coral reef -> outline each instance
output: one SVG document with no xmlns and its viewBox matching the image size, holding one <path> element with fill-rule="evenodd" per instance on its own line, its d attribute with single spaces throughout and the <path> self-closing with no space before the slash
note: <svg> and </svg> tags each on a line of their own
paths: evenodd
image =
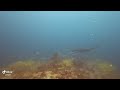
<svg viewBox="0 0 120 90">
<path fill-rule="evenodd" d="M 14 72 L 11 74 L 0 74 L 0 79 L 109 79 L 120 78 L 120 74 L 119 73 L 115 67 L 115 66 L 108 62 L 96 61 L 95 60 L 91 61 L 84 61 L 76 60 L 72 58 L 60 58 L 58 54 L 57 53 L 53 55 L 53 57 L 49 60 L 44 61 L 44 62 L 40 60 L 39 61 L 31 60 L 18 61 L 5 67 L 0 67 L 0 70 L 10 70 Z"/>
</svg>

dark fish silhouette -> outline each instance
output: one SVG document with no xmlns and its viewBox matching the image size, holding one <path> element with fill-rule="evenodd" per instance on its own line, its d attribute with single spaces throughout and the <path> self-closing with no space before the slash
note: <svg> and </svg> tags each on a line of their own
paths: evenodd
<svg viewBox="0 0 120 90">
<path fill-rule="evenodd" d="M 82 48 L 71 50 L 72 53 L 80 53 L 89 52 L 94 50 L 98 47 L 93 47 L 95 48 Z"/>
<path fill-rule="evenodd" d="M 72 52 L 76 53 L 89 52 L 95 49 L 96 48 L 78 48 L 80 49 L 76 49 L 72 50 Z"/>
</svg>

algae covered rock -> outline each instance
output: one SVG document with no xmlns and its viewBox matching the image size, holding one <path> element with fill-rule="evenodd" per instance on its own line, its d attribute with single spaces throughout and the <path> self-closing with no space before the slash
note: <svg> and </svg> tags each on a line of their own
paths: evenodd
<svg viewBox="0 0 120 90">
<path fill-rule="evenodd" d="M 10 65 L 9 64 L 9 68 L 14 69 L 12 70 L 22 71 L 26 71 L 30 70 L 28 71 L 36 70 L 39 65 L 39 63 L 31 60 L 26 60 L 28 61 L 19 61 L 14 63 Z"/>
<path fill-rule="evenodd" d="M 2 75 L 1 74 L 0 78 L 11 78 L 15 79 L 17 78 L 21 79 L 21 78 L 25 79 L 26 78 L 31 79 L 35 78 L 36 79 L 95 79 L 112 78 L 120 78 L 120 74 L 118 75 L 119 74 L 115 72 L 116 70 L 116 68 L 112 63 L 103 61 L 102 60 L 94 61 L 96 60 L 82 61 L 76 60 L 73 58 L 63 58 L 59 60 L 58 59 L 56 54 L 55 57 L 53 60 L 54 61 L 50 60 L 43 62 L 39 61 L 31 60 L 18 61 L 5 67 L 2 67 L 0 70 L 3 69 L 8 70 L 12 70 L 14 73 L 9 77 L 5 77 Z M 57 59 L 57 63 L 56 61 Z"/>
<path fill-rule="evenodd" d="M 65 67 L 72 67 L 74 65 L 73 60 L 68 58 L 69 59 L 65 59 L 60 62 L 61 65 Z"/>
<path fill-rule="evenodd" d="M 95 65 L 95 73 L 97 76 L 101 76 L 103 78 L 111 78 L 114 73 L 115 73 L 116 69 L 114 65 L 108 62 L 97 62 Z"/>
</svg>

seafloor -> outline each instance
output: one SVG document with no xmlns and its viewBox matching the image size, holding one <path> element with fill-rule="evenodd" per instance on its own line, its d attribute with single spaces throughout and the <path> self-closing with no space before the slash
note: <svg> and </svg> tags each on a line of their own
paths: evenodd
<svg viewBox="0 0 120 90">
<path fill-rule="evenodd" d="M 0 70 L 3 71 L 5 70 L 6 72 L 0 74 L 0 79 L 120 79 L 120 74 L 117 68 L 111 63 L 104 60 L 97 59 L 95 60 L 78 60 L 74 58 L 65 57 L 63 58 L 60 57 L 56 54 L 48 60 L 24 60 L 18 61 L 6 66 L 2 66 L 1 65 Z M 11 70 L 12 72 L 12 73 L 10 72 Z"/>
</svg>

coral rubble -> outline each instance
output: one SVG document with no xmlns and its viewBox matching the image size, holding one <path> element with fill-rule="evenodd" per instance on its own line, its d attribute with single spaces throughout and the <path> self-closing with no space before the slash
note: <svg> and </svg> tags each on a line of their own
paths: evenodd
<svg viewBox="0 0 120 90">
<path fill-rule="evenodd" d="M 94 63 L 86 61 L 85 62 L 77 60 L 76 60 L 69 58 L 65 58 L 61 59 L 59 58 L 57 53 L 50 59 L 54 59 L 53 60 L 49 60 L 44 62 L 31 60 L 23 61 L 19 61 L 10 65 L 9 65 L 5 67 L 1 67 L 0 69 L 3 70 L 11 70 L 14 72 L 10 75 L 4 74 L 0 74 L 0 79 L 103 79 L 120 78 L 120 74 L 117 71 L 115 67 L 111 63 L 105 62 L 95 62 L 94 60 Z"/>
</svg>

